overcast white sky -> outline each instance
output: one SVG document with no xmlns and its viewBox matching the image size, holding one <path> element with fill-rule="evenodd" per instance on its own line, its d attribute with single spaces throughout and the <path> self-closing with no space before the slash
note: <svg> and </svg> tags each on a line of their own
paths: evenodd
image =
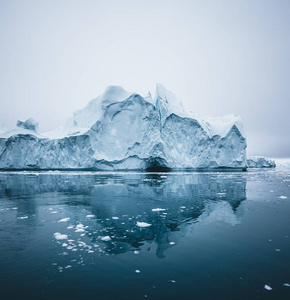
<svg viewBox="0 0 290 300">
<path fill-rule="evenodd" d="M 290 0 L 211 1 L 159 0 L 149 1 L 127 0 L 85 1 L 30 1 L 0 0 L 0 120 L 10 129 L 15 127 L 17 119 L 35 118 L 40 124 L 40 131 L 44 132 L 62 125 L 72 112 L 85 106 L 88 101 L 102 93 L 108 85 L 122 85 L 126 90 L 143 94 L 149 90 L 154 93 L 156 82 L 160 82 L 182 100 L 185 107 L 197 114 L 217 116 L 232 113 L 242 116 L 248 138 L 248 153 L 277 157 L 290 157 L 289 119 L 290 103 Z"/>
</svg>

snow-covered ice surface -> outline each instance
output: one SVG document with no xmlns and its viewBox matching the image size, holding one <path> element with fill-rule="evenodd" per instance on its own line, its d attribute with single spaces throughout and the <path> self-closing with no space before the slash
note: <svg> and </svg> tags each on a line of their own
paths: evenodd
<svg viewBox="0 0 290 300">
<path fill-rule="evenodd" d="M 72 117 L 68 119 L 64 126 L 44 134 L 38 134 L 38 123 L 31 118 L 25 122 L 19 120 L 17 129 L 4 132 L 0 128 L 0 169 L 85 169 L 108 170 L 153 169 L 198 169 L 229 168 L 246 169 L 246 141 L 242 123 L 240 118 L 234 115 L 217 118 L 193 116 L 185 110 L 181 102 L 161 85 L 157 84 L 154 100 L 150 94 L 144 98 L 140 94 L 126 92 L 122 87 L 114 86 L 109 86 L 102 95 L 90 101 L 86 107 L 74 113 Z"/>
<path fill-rule="evenodd" d="M 18 172 L 8 171 L 0 172 L 0 275 L 1 297 L 7 299 L 83 299 L 84 291 L 87 299 L 117 299 L 122 295 L 127 299 L 143 299 L 145 294 L 150 299 L 208 299 L 288 299 L 290 294 L 289 281 L 290 237 L 289 225 L 290 205 L 290 168 L 277 166 L 271 169 L 251 169 L 247 172 L 171 172 L 167 173 L 131 172 L 98 172 L 32 171 Z M 269 286 L 273 290 L 266 290 L 265 285 Z"/>
</svg>

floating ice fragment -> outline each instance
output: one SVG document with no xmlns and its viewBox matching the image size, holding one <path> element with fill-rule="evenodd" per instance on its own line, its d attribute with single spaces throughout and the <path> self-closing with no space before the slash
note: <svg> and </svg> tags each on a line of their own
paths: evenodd
<svg viewBox="0 0 290 300">
<path fill-rule="evenodd" d="M 105 236 L 100 239 L 103 241 L 110 241 L 111 240 L 110 236 Z"/>
<path fill-rule="evenodd" d="M 58 232 L 54 233 L 54 235 L 55 239 L 60 240 L 66 239 L 69 237 L 65 234 L 62 234 Z"/>
<path fill-rule="evenodd" d="M 116 220 L 120 219 L 117 217 L 112 217 L 112 219 Z"/>
<path fill-rule="evenodd" d="M 139 251 L 135 250 L 134 253 L 136 255 L 140 254 L 139 253 Z"/>
<path fill-rule="evenodd" d="M 170 245 L 174 245 L 176 243 L 174 242 L 170 242 Z"/>
<path fill-rule="evenodd" d="M 283 286 L 288 287 L 290 287 L 290 284 L 286 283 L 284 283 Z"/>
<path fill-rule="evenodd" d="M 265 285 L 264 288 L 267 290 L 272 290 L 272 289 L 269 285 Z"/>
<path fill-rule="evenodd" d="M 73 229 L 74 227 L 75 226 L 71 225 L 66 228 L 68 229 Z"/>
<path fill-rule="evenodd" d="M 275 249 L 275 251 L 280 252 L 282 250 L 278 249 Z"/>
<path fill-rule="evenodd" d="M 153 212 L 157 212 L 164 211 L 167 209 L 158 208 L 152 209 Z"/>
<path fill-rule="evenodd" d="M 137 226 L 142 227 L 149 227 L 153 224 L 151 224 L 144 222 L 137 222 Z"/>
<path fill-rule="evenodd" d="M 216 194 L 220 196 L 225 196 L 226 194 L 227 193 L 219 192 Z"/>
<path fill-rule="evenodd" d="M 140 273 L 140 270 L 135 270 L 136 273 Z"/>
<path fill-rule="evenodd" d="M 57 213 L 57 211 L 51 211 L 52 215 L 53 214 Z"/>
<path fill-rule="evenodd" d="M 177 283 L 176 282 L 175 280 L 169 280 L 169 282 L 173 283 Z"/>
<path fill-rule="evenodd" d="M 68 218 L 64 218 L 58 221 L 59 222 L 66 222 L 70 220 L 69 216 Z"/>
<path fill-rule="evenodd" d="M 281 196 L 278 198 L 283 199 L 287 199 L 287 196 Z"/>
<path fill-rule="evenodd" d="M 24 216 L 22 217 L 18 217 L 18 219 L 25 219 L 30 218 L 28 216 Z"/>
<path fill-rule="evenodd" d="M 94 215 L 88 215 L 85 217 L 90 218 L 92 218 L 96 216 Z"/>
<path fill-rule="evenodd" d="M 67 243 L 63 243 L 62 246 L 63 247 L 67 247 L 69 245 Z"/>
<path fill-rule="evenodd" d="M 83 224 L 79 224 L 75 226 L 77 227 L 76 228 L 75 232 L 85 232 L 84 228 L 85 228 Z"/>
</svg>

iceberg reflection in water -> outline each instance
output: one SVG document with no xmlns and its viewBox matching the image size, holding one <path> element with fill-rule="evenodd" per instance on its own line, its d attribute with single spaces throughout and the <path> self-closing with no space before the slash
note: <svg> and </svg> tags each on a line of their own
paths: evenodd
<svg viewBox="0 0 290 300">
<path fill-rule="evenodd" d="M 268 169 L 244 172 L 168 173 L 119 173 L 97 172 L 0 172 L 0 299 L 7 299 L 162 299 L 267 299 L 270 293 L 276 299 L 289 299 L 289 270 L 290 234 L 289 230 L 290 198 L 289 190 L 290 174 L 289 169 L 273 170 Z"/>
<path fill-rule="evenodd" d="M 181 230 L 181 224 L 191 225 L 200 222 L 207 222 L 222 221 L 234 225 L 240 222 L 242 211 L 240 207 L 241 202 L 246 199 L 246 178 L 237 173 L 233 178 L 232 173 L 225 173 L 221 176 L 216 173 L 185 173 L 181 174 L 167 173 L 87 173 L 83 174 L 73 173 L 31 173 L 21 174 L 2 174 L 0 178 L 1 182 L 0 196 L 6 200 L 0 204 L 10 209 L 15 216 L 14 224 L 10 224 L 10 230 L 15 231 L 21 222 L 21 248 L 25 247 L 25 243 L 29 241 L 29 236 L 25 237 L 26 232 L 23 227 L 28 226 L 27 234 L 32 235 L 39 225 L 53 228 L 68 237 L 65 241 L 56 239 L 55 242 L 61 244 L 60 251 L 72 252 L 81 251 L 114 254 L 118 254 L 136 250 L 140 251 L 145 241 L 157 243 L 156 254 L 160 259 L 165 256 L 166 249 L 174 246 L 183 235 L 185 229 Z M 180 231 L 180 234 L 175 234 L 172 242 L 171 233 Z M 141 224 L 148 224 L 145 228 Z"/>
</svg>

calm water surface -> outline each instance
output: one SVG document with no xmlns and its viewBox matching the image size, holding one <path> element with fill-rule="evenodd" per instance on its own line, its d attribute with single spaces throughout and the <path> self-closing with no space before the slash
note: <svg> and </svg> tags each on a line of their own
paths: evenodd
<svg viewBox="0 0 290 300">
<path fill-rule="evenodd" d="M 213 172 L 209 173 L 107 173 L 85 172 L 0 172 L 0 299 L 219 299 L 290 299 L 290 253 L 290 169 L 282 168 L 274 170 L 254 170 L 238 173 Z M 265 289 L 265 285 L 270 286 L 272 290 Z"/>
</svg>

